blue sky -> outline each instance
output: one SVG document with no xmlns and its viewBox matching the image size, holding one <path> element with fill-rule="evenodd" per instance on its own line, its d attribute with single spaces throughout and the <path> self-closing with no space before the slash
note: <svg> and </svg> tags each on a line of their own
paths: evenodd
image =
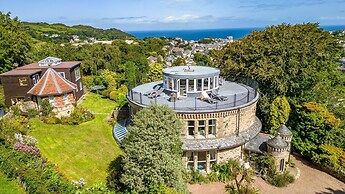
<svg viewBox="0 0 345 194">
<path fill-rule="evenodd" d="M 345 0 L 238 0 L 92 0 L 0 0 L 0 11 L 5 12 L 11 12 L 13 16 L 18 16 L 21 21 L 57 23 L 63 23 L 69 25 L 76 25 L 78 24 L 89 25 L 100 28 L 117 28 L 125 31 L 142 30 L 163 30 L 186 29 L 240 28 L 245 27 L 262 27 L 279 24 L 284 22 L 293 24 L 311 22 L 317 22 L 321 25 L 345 25 Z"/>
</svg>

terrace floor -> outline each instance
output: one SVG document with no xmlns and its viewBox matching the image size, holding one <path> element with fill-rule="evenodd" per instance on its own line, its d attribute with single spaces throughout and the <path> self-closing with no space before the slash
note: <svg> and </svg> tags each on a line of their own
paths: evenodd
<svg viewBox="0 0 345 194">
<path fill-rule="evenodd" d="M 169 100 L 170 96 L 166 90 L 162 94 L 155 98 L 151 98 L 144 94 L 153 90 L 154 87 L 162 83 L 162 81 L 157 82 L 153 82 L 141 85 L 136 87 L 130 92 L 128 96 L 129 100 L 141 106 L 145 106 L 153 104 L 167 105 L 177 111 L 188 112 L 203 111 L 207 112 L 208 111 L 220 110 L 236 108 L 243 106 L 256 100 L 258 96 L 253 88 L 245 85 L 233 82 L 225 81 L 219 88 L 218 93 L 219 95 L 227 97 L 227 101 L 216 101 L 216 103 L 211 103 L 201 100 L 197 97 L 190 97 L 182 96 L 174 102 Z"/>
</svg>

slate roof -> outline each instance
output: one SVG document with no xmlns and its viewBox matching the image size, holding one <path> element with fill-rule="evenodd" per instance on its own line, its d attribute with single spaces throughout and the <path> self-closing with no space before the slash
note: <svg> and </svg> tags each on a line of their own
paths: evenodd
<svg viewBox="0 0 345 194">
<path fill-rule="evenodd" d="M 245 145 L 245 150 L 257 153 L 262 153 L 267 151 L 267 144 L 266 142 L 272 137 L 268 134 L 260 133 L 248 142 Z"/>
<path fill-rule="evenodd" d="M 291 131 L 289 130 L 285 124 L 283 124 L 277 131 L 280 135 L 285 137 L 288 136 L 292 136 L 293 135 Z"/>
<path fill-rule="evenodd" d="M 44 96 L 61 94 L 65 93 L 70 92 L 76 89 L 77 85 L 59 75 L 54 69 L 50 68 L 49 67 L 37 84 L 32 88 L 28 91 L 28 94 L 39 96 Z"/>
<path fill-rule="evenodd" d="M 239 146 L 244 144 L 254 138 L 260 132 L 262 125 L 260 120 L 256 117 L 254 124 L 247 129 L 246 131 L 242 132 L 238 135 L 234 135 L 225 137 L 210 139 L 187 139 L 183 140 L 183 145 L 182 147 L 184 151 L 202 151 L 218 149 L 218 150 L 227 149 Z"/>
<path fill-rule="evenodd" d="M 270 146 L 274 148 L 280 149 L 284 149 L 288 147 L 288 143 L 284 140 L 282 138 L 280 135 L 277 135 L 277 136 L 273 138 L 268 140 L 267 143 Z"/>
</svg>

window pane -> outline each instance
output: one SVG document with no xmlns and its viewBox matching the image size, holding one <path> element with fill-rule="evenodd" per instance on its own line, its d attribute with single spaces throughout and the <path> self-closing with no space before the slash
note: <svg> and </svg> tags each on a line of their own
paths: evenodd
<svg viewBox="0 0 345 194">
<path fill-rule="evenodd" d="M 188 135 L 193 136 L 194 136 L 194 130 L 195 128 L 194 123 L 196 122 L 192 121 L 188 121 Z"/>
<path fill-rule="evenodd" d="M 198 79 L 197 82 L 197 91 L 201 91 L 202 89 L 202 79 Z"/>
<path fill-rule="evenodd" d="M 189 82 L 188 85 L 188 91 L 194 91 L 194 79 L 192 79 L 187 82 Z"/>
</svg>

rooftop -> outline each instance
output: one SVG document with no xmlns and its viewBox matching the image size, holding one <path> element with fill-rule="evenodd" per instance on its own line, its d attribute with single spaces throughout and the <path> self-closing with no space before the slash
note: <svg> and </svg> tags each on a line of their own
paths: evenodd
<svg viewBox="0 0 345 194">
<path fill-rule="evenodd" d="M 155 97 L 151 97 L 146 94 L 153 90 L 158 86 L 162 86 L 163 82 L 161 81 L 143 84 L 136 87 L 129 91 L 127 97 L 130 102 L 137 105 L 141 107 L 145 107 L 153 103 L 154 104 L 166 105 L 172 108 L 177 112 L 181 112 L 185 113 L 192 112 L 214 112 L 219 111 L 230 110 L 239 108 L 247 106 L 257 101 L 259 97 L 255 89 L 245 84 L 227 81 L 225 81 L 220 85 L 218 90 L 218 94 L 227 98 L 227 100 L 223 101 L 218 100 L 214 103 L 210 103 L 199 98 L 199 95 L 194 97 L 190 96 L 183 96 L 179 97 L 176 101 L 171 101 L 170 96 L 171 92 L 164 90 L 159 96 Z"/>
<path fill-rule="evenodd" d="M 62 62 L 57 65 L 52 66 L 52 68 L 57 69 L 62 69 L 71 68 L 81 63 L 80 61 L 71 61 L 67 62 Z M 40 66 L 39 63 L 30 63 L 32 64 L 25 65 L 17 68 L 17 70 L 21 70 L 34 69 L 47 69 L 50 67 L 48 66 Z"/>
<path fill-rule="evenodd" d="M 73 83 L 64 78 L 57 73 L 54 69 L 50 68 L 44 73 L 44 74 L 37 84 L 28 91 L 29 94 L 40 96 L 44 96 L 60 94 L 66 93 L 75 90 L 77 86 Z"/>
<path fill-rule="evenodd" d="M 214 67 L 202 66 L 173 66 L 175 67 L 165 68 L 163 71 L 163 75 L 172 76 L 172 77 L 181 78 L 188 78 L 201 77 L 205 77 L 211 75 L 219 75 L 220 72 L 219 69 L 213 68 Z"/>
<path fill-rule="evenodd" d="M 13 70 L 0 74 L 2 76 L 18 76 L 31 75 L 37 73 L 41 71 L 40 69 L 31 69 L 19 70 L 18 68 Z"/>
<path fill-rule="evenodd" d="M 282 136 L 292 136 L 293 135 L 291 131 L 289 130 L 285 124 L 284 124 L 276 131 Z"/>
<path fill-rule="evenodd" d="M 245 150 L 246 150 L 257 153 L 263 153 L 267 151 L 267 146 L 266 142 L 271 138 L 269 134 L 260 133 L 248 142 L 245 145 Z"/>
<path fill-rule="evenodd" d="M 284 149 L 288 147 L 289 144 L 284 140 L 282 138 L 280 135 L 277 135 L 277 136 L 273 138 L 268 140 L 267 143 L 270 146 L 274 148 L 280 149 Z"/>
</svg>

